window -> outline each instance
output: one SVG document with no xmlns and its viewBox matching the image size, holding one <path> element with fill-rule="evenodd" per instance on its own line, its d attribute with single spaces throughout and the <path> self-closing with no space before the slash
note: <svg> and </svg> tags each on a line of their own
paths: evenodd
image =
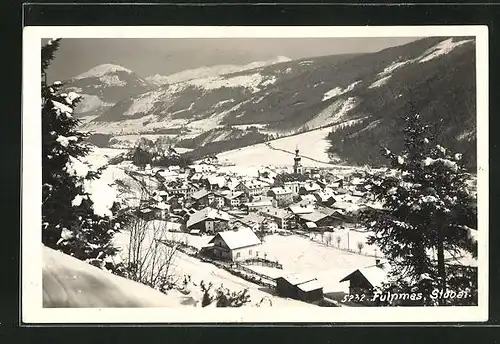
<svg viewBox="0 0 500 344">
<path fill-rule="evenodd" d="M 252 255 L 252 250 L 249 250 L 249 255 Z"/>
<path fill-rule="evenodd" d="M 236 257 L 236 258 L 240 258 L 241 254 L 240 256 L 240 252 L 237 252 Z"/>
<path fill-rule="evenodd" d="M 260 256 L 259 255 L 259 252 L 257 250 L 256 252 L 256 257 Z"/>
</svg>

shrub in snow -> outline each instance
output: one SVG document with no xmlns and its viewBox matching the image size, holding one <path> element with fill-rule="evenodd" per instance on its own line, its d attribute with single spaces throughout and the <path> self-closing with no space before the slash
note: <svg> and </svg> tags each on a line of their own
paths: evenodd
<svg viewBox="0 0 500 344">
<path fill-rule="evenodd" d="M 207 284 L 203 281 L 199 284 L 203 294 L 201 305 L 202 307 L 206 307 L 211 305 L 215 305 L 217 307 L 241 307 L 246 304 L 250 302 L 250 296 L 248 293 L 248 289 L 244 289 L 238 292 L 233 292 L 228 289 L 223 287 L 222 285 L 214 290 L 212 283 Z"/>
<path fill-rule="evenodd" d="M 477 228 L 477 201 L 466 185 L 470 177 L 463 165 L 460 154 L 452 154 L 449 150 L 437 145 L 431 145 L 427 134 L 429 126 L 421 123 L 420 116 L 413 110 L 406 118 L 405 137 L 405 148 L 400 156 L 386 149 L 382 149 L 383 155 L 390 160 L 391 166 L 400 172 L 391 176 L 383 173 L 371 175 L 368 181 L 375 199 L 383 204 L 383 210 L 363 213 L 364 222 L 375 234 L 368 239 L 368 244 L 377 244 L 382 252 L 390 261 L 391 269 L 388 283 L 383 287 L 389 291 L 409 292 L 416 289 L 424 295 L 422 302 L 426 304 L 435 304 L 428 296 L 436 288 L 458 291 L 477 291 L 477 279 L 475 273 L 470 273 L 466 278 L 452 278 L 450 273 L 453 269 L 445 263 L 445 251 L 453 255 L 468 253 L 477 256 L 477 242 L 470 233 Z M 473 305 L 478 299 L 471 298 L 467 300 Z M 470 270 L 464 268 L 464 275 Z"/>
<path fill-rule="evenodd" d="M 84 142 L 87 134 L 76 130 L 80 122 L 71 116 L 80 96 L 73 92 L 66 94 L 58 92 L 63 83 L 57 82 L 49 86 L 42 76 L 42 176 L 43 183 L 42 224 L 42 240 L 45 245 L 100 267 L 113 268 L 109 258 L 117 253 L 110 241 L 117 229 L 114 224 L 124 221 L 112 215 L 118 206 L 114 198 L 110 199 L 113 194 L 104 184 L 94 185 L 102 172 L 102 168 L 97 170 L 81 162 L 91 148 Z M 43 77 L 54 56 L 59 45 L 59 40 L 53 40 L 41 49 L 41 64 Z M 105 193 L 97 196 L 93 193 L 96 189 Z"/>
</svg>

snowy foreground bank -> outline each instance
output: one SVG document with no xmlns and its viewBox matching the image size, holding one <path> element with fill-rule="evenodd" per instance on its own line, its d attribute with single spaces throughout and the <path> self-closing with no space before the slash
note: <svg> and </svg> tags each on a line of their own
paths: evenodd
<svg viewBox="0 0 500 344">
<path fill-rule="evenodd" d="M 133 281 L 117 276 L 62 253 L 43 246 L 43 308 L 108 308 L 127 307 L 131 308 L 138 307 L 201 307 L 202 291 L 192 285 L 188 295 L 184 295 L 181 291 L 174 289 L 164 294 L 149 287 Z M 190 266 L 197 271 L 204 270 L 209 276 L 222 278 L 224 285 L 238 291 L 248 287 L 251 298 L 250 307 L 260 305 L 316 307 L 309 304 L 289 299 L 285 299 L 273 296 L 259 289 L 260 287 L 240 279 L 228 273 L 209 264 L 196 261 L 189 261 Z M 272 302 L 259 303 L 264 297 Z M 213 303 L 208 307 L 215 307 Z"/>
<path fill-rule="evenodd" d="M 43 306 L 47 308 L 55 307 L 59 308 L 64 307 L 74 308 L 79 307 L 97 307 L 101 308 L 114 307 L 176 307 L 183 301 L 177 293 L 166 295 L 144 285 L 114 275 L 70 256 L 43 246 Z"/>
</svg>

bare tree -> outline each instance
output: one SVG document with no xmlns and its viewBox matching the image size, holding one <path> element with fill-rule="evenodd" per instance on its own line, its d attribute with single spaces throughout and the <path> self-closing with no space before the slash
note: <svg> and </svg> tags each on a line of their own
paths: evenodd
<svg viewBox="0 0 500 344">
<path fill-rule="evenodd" d="M 360 254 L 364 246 L 364 243 L 360 241 L 357 243 L 357 247 Z"/>
<path fill-rule="evenodd" d="M 128 228 L 130 233 L 125 262 L 128 278 L 150 286 L 156 289 L 163 291 L 170 289 L 175 282 L 172 278 L 171 269 L 178 247 L 178 242 L 174 239 L 168 240 L 166 223 L 162 221 L 147 221 L 138 217 L 134 217 L 131 221 Z"/>
<path fill-rule="evenodd" d="M 341 236 L 339 235 L 336 236 L 337 247 L 340 248 L 341 238 Z"/>
<path fill-rule="evenodd" d="M 330 245 L 332 242 L 333 238 L 331 233 L 327 232 L 325 235 L 325 242 L 327 246 L 331 246 Z"/>
</svg>

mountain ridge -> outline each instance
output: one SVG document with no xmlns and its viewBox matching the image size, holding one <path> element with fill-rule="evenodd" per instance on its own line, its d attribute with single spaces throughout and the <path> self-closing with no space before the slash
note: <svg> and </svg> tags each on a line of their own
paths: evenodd
<svg viewBox="0 0 500 344">
<path fill-rule="evenodd" d="M 326 56 L 289 61 L 212 77 L 198 78 L 153 88 L 118 102 L 105 110 L 102 115 L 83 125 L 83 129 L 107 135 L 167 134 L 172 141 L 181 146 L 210 131 L 215 141 L 205 148 L 196 148 L 192 154 L 216 154 L 225 150 L 237 148 L 231 139 L 239 141 L 238 145 L 253 144 L 262 141 L 344 123 L 343 127 L 328 137 L 331 143 L 330 153 L 355 164 L 380 163 L 377 142 L 399 147 L 401 140 L 401 123 L 393 119 L 406 111 L 409 102 L 422 110 L 423 117 L 430 122 L 450 124 L 437 138 L 452 148 L 465 151 L 475 157 L 475 57 L 475 43 L 470 37 L 429 37 L 373 53 Z M 254 127 L 246 140 L 243 127 Z"/>
</svg>

